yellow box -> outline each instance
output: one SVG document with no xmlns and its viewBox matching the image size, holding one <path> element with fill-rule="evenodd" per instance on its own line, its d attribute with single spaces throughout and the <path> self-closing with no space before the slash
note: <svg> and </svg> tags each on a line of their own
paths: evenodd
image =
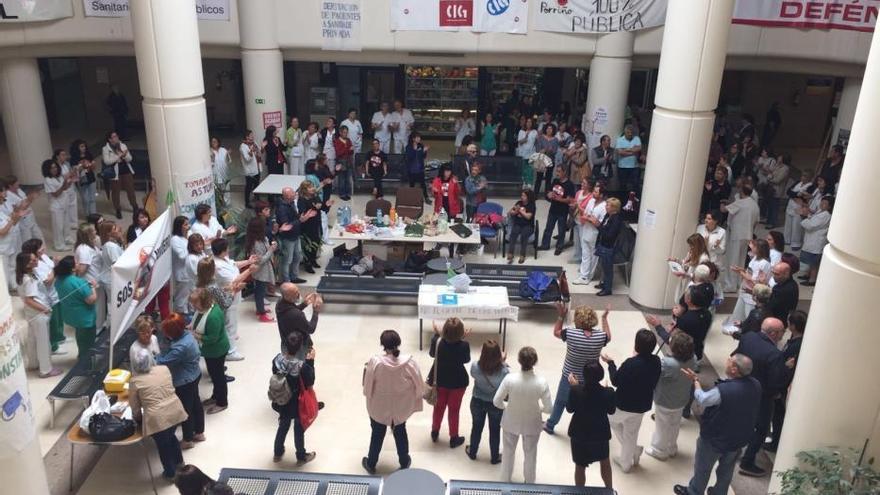
<svg viewBox="0 0 880 495">
<path fill-rule="evenodd" d="M 105 391 L 108 393 L 122 393 L 125 389 L 125 385 L 129 382 L 131 375 L 130 371 L 119 369 L 112 369 L 105 377 L 103 382 Z"/>
</svg>

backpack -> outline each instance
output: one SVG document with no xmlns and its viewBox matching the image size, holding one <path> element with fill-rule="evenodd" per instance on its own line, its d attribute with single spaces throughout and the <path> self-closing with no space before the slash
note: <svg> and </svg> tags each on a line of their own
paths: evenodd
<svg viewBox="0 0 880 495">
<path fill-rule="evenodd" d="M 520 298 L 530 299 L 541 303 L 543 294 L 554 280 L 542 271 L 530 271 L 525 279 L 521 281 L 519 289 Z"/>
<path fill-rule="evenodd" d="M 271 402 L 280 406 L 288 404 L 292 398 L 293 395 L 286 378 L 287 374 L 279 372 L 272 375 L 269 380 L 268 397 Z"/>
</svg>

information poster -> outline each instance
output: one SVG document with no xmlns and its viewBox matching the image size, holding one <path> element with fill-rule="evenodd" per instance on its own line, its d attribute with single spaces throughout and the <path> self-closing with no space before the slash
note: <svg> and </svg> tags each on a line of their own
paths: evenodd
<svg viewBox="0 0 880 495">
<path fill-rule="evenodd" d="M 200 204 L 206 204 L 212 208 L 212 210 L 216 210 L 214 181 L 213 171 L 209 169 L 192 175 L 185 176 L 175 175 L 175 196 L 178 206 L 180 215 L 193 219 L 195 212 L 195 208 Z"/>
<path fill-rule="evenodd" d="M 322 50 L 362 51 L 361 30 L 361 0 L 335 0 L 335 1 L 322 1 L 320 13 L 321 17 Z"/>
<path fill-rule="evenodd" d="M 21 349 L 28 330 L 27 324 L 23 321 L 16 322 L 13 317 L 13 310 L 11 298 L 7 291 L 3 290 L 0 294 L 0 410 L 2 423 L 0 423 L 0 458 L 14 455 L 24 449 L 32 440 L 35 432 L 34 411 L 29 394 L 27 381 Z M 6 284 L 4 269 L 0 271 L 0 284 Z"/>
<path fill-rule="evenodd" d="M 126 17 L 130 15 L 129 4 L 129 0 L 83 0 L 85 17 Z M 230 18 L 230 11 L 229 0 L 196 0 L 195 5 L 196 10 L 199 20 L 205 20 L 228 21 Z M 186 3 L 181 1 L 181 8 L 186 8 Z"/>
</svg>

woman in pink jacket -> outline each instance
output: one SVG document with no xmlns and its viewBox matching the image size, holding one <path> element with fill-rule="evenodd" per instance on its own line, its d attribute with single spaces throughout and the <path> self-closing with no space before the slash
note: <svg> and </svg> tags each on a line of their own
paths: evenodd
<svg viewBox="0 0 880 495">
<path fill-rule="evenodd" d="M 375 474 L 378 458 L 388 426 L 392 428 L 401 469 L 409 468 L 411 461 L 405 422 L 415 412 L 422 410 L 422 398 L 424 382 L 418 365 L 411 355 L 400 355 L 401 338 L 395 330 L 385 330 L 380 337 L 380 343 L 384 350 L 384 354 L 374 356 L 366 363 L 363 380 L 364 393 L 371 422 L 372 433 L 368 455 L 362 459 L 362 465 L 368 473 Z"/>
</svg>

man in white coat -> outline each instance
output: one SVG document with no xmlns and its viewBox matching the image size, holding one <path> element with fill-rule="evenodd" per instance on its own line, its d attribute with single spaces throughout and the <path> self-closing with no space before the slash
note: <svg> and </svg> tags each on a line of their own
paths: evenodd
<svg viewBox="0 0 880 495">
<path fill-rule="evenodd" d="M 393 118 L 389 111 L 388 103 L 384 102 L 380 104 L 380 110 L 374 113 L 371 120 L 371 126 L 374 132 L 374 138 L 378 140 L 380 144 L 380 150 L 386 154 L 390 153 L 391 132 L 390 125 L 392 122 Z"/>
<path fill-rule="evenodd" d="M 394 146 L 393 144 L 394 153 L 399 154 L 403 154 L 414 125 L 414 117 L 411 111 L 403 106 L 403 102 L 399 99 L 393 101 L 394 110 L 391 114 L 391 125 L 393 132 Z"/>
<path fill-rule="evenodd" d="M 728 238 L 726 266 L 743 266 L 748 248 L 748 242 L 752 239 L 755 227 L 759 221 L 760 211 L 758 203 L 752 196 L 752 187 L 747 184 L 741 187 L 738 199 L 727 205 L 721 205 L 721 211 L 728 213 Z M 724 292 L 737 292 L 741 278 L 738 273 L 727 271 L 724 286 Z"/>
</svg>

